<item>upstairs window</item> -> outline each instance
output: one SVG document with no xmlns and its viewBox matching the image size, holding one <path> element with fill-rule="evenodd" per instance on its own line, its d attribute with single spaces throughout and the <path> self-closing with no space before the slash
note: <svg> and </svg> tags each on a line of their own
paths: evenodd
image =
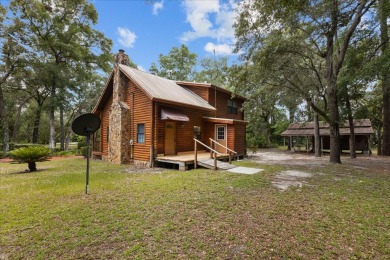
<svg viewBox="0 0 390 260">
<path fill-rule="evenodd" d="M 145 143 L 145 124 L 137 124 L 137 143 Z"/>
<path fill-rule="evenodd" d="M 228 113 L 233 114 L 235 114 L 236 116 L 237 112 L 237 105 L 236 101 L 230 100 L 228 100 Z"/>
</svg>

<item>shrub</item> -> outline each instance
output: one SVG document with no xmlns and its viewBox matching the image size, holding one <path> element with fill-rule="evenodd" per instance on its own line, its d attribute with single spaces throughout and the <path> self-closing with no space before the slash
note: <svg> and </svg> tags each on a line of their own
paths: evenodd
<svg viewBox="0 0 390 260">
<path fill-rule="evenodd" d="M 36 162 L 47 161 L 50 156 L 50 149 L 46 147 L 42 146 L 31 146 L 27 147 L 23 147 L 12 151 L 9 154 L 11 158 L 20 163 L 27 163 L 29 168 L 30 172 L 36 171 Z"/>
<path fill-rule="evenodd" d="M 0 159 L 6 158 L 7 157 L 7 153 L 5 153 L 2 151 L 0 151 Z"/>
<path fill-rule="evenodd" d="M 77 145 L 77 148 L 80 149 L 83 147 L 86 147 L 87 146 L 87 142 L 85 140 L 83 141 L 79 141 Z"/>
<path fill-rule="evenodd" d="M 72 156 L 76 154 L 76 150 L 70 150 L 66 151 L 58 151 L 57 153 L 57 151 L 53 153 L 53 156 L 64 156 L 64 157 L 68 156 Z"/>
<path fill-rule="evenodd" d="M 87 147 L 85 146 L 83 147 L 81 147 L 80 150 L 80 154 L 86 158 L 87 156 Z M 93 149 L 90 149 L 90 157 L 91 155 L 92 150 L 91 152 L 91 150 Z"/>
</svg>

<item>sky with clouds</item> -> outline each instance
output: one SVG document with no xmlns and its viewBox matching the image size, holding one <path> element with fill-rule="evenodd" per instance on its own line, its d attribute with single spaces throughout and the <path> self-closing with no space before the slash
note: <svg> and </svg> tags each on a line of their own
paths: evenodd
<svg viewBox="0 0 390 260">
<path fill-rule="evenodd" d="M 141 69 L 148 70 L 152 62 L 157 62 L 160 53 L 166 55 L 174 47 L 178 47 L 182 44 L 186 44 L 190 51 L 198 54 L 198 60 L 207 57 L 213 57 L 214 53 L 218 56 L 228 56 L 231 62 L 238 58 L 232 52 L 234 41 L 234 33 L 233 24 L 236 17 L 234 0 L 115 0 L 94 0 L 93 2 L 99 14 L 99 21 L 96 28 L 113 40 L 113 52 L 115 53 L 122 48 Z"/>
</svg>

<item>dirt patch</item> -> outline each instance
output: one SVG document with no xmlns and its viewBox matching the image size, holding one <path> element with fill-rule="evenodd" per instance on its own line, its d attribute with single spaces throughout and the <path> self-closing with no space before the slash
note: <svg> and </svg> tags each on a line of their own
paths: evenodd
<svg viewBox="0 0 390 260">
<path fill-rule="evenodd" d="M 315 157 L 313 153 L 293 152 L 285 150 L 275 149 L 263 149 L 258 151 L 254 154 L 248 151 L 248 160 L 256 162 L 262 164 L 274 164 L 288 166 L 314 166 L 329 165 L 329 154 L 325 154 L 320 157 Z M 368 170 L 372 169 L 381 170 L 385 172 L 390 172 L 390 157 L 388 157 L 373 155 L 370 156 L 362 154 L 358 154 L 356 159 L 351 159 L 348 154 L 342 154 L 341 159 L 342 163 L 349 165 L 357 169 Z"/>
<path fill-rule="evenodd" d="M 308 173 L 309 172 L 299 171 L 287 170 L 287 171 L 280 172 L 280 173 L 273 177 L 272 185 L 277 188 L 282 190 L 282 191 L 286 190 L 291 187 L 302 187 L 305 183 L 304 179 L 312 177 L 312 174 Z"/>
<path fill-rule="evenodd" d="M 248 160 L 251 161 L 262 164 L 287 166 L 287 168 L 292 167 L 288 170 L 280 173 L 273 177 L 272 184 L 279 189 L 285 190 L 291 187 L 302 187 L 305 183 L 305 179 L 312 177 L 312 174 L 302 171 L 289 170 L 297 167 L 294 166 L 306 166 L 302 169 L 309 169 L 313 167 L 315 168 L 322 165 L 330 165 L 329 158 L 329 154 L 326 154 L 320 157 L 316 157 L 311 153 L 300 153 L 277 149 L 265 149 L 257 151 L 255 154 L 248 153 Z M 371 156 L 360 154 L 358 154 L 356 159 L 351 159 L 348 154 L 342 154 L 341 160 L 343 164 L 348 165 L 356 169 L 364 171 L 378 170 L 390 174 L 390 158 L 388 157 L 372 155 Z"/>
<path fill-rule="evenodd" d="M 328 164 L 329 158 L 325 156 L 323 157 L 315 157 L 311 154 L 301 153 L 295 153 L 290 151 L 286 151 L 275 149 L 266 149 L 257 151 L 255 154 L 248 153 L 248 160 L 263 164 L 267 164 L 290 165 L 308 165 L 317 166 L 325 164 Z"/>
</svg>

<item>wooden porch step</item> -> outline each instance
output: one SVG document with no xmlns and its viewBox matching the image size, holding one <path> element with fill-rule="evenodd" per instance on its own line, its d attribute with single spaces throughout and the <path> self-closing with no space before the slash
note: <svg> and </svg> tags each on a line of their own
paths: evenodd
<svg viewBox="0 0 390 260">
<path fill-rule="evenodd" d="M 210 169 L 214 169 L 214 160 L 210 158 L 206 158 L 208 159 L 201 159 L 197 161 L 200 166 Z M 231 168 L 236 168 L 237 166 L 224 162 L 217 160 L 217 169 L 224 170 L 233 169 Z"/>
</svg>

